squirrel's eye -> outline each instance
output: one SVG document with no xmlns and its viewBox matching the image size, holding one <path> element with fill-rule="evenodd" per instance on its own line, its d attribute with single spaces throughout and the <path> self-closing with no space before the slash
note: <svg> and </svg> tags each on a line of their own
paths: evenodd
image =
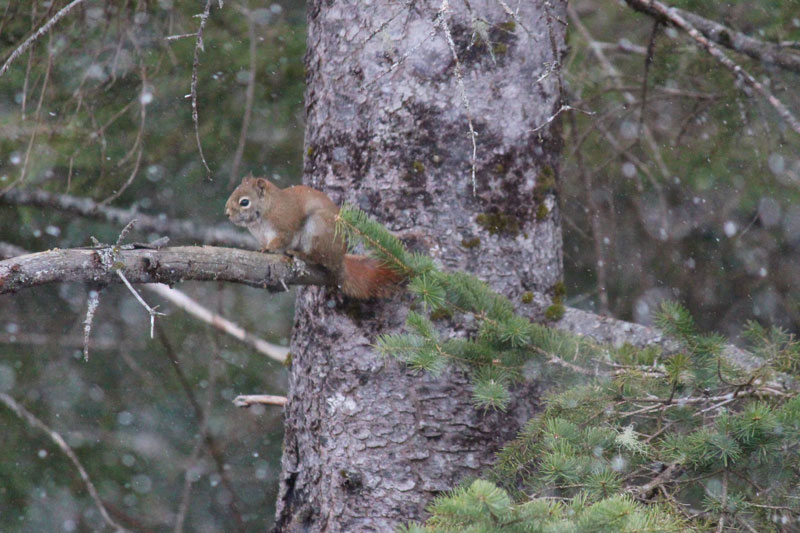
<svg viewBox="0 0 800 533">
<path fill-rule="evenodd" d="M 250 202 L 248 198 L 241 198 L 239 202 L 239 206 L 247 208 L 250 204 Z"/>
</svg>

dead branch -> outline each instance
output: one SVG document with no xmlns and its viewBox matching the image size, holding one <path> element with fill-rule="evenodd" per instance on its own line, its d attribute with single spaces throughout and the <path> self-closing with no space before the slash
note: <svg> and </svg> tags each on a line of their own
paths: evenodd
<svg viewBox="0 0 800 533">
<path fill-rule="evenodd" d="M 761 83 L 752 75 L 731 59 L 713 42 L 703 35 L 693 24 L 689 18 L 683 18 L 685 13 L 655 0 L 626 0 L 627 4 L 637 10 L 659 18 L 664 22 L 677 27 L 687 32 L 692 39 L 722 65 L 733 73 L 735 77 L 758 93 L 775 109 L 778 114 L 800 136 L 800 122 L 781 100 L 776 97 Z"/>
<path fill-rule="evenodd" d="M 19 46 L 14 50 L 0 69 L 0 78 L 7 71 L 13 61 L 21 55 L 34 43 L 40 38 L 51 30 L 54 25 L 74 8 L 85 0 L 74 0 L 57 12 L 53 17 L 30 36 Z"/>
<path fill-rule="evenodd" d="M 647 500 L 651 498 L 658 488 L 671 482 L 682 475 L 683 471 L 679 462 L 673 462 L 656 477 L 644 485 L 630 488 L 630 490 L 636 499 Z"/>
<path fill-rule="evenodd" d="M 787 50 L 783 43 L 769 43 L 753 38 L 715 21 L 704 18 L 689 11 L 672 7 L 668 8 L 671 12 L 684 19 L 700 32 L 706 38 L 720 45 L 748 56 L 763 63 L 773 64 L 790 71 L 800 73 L 800 55 Z M 662 14 L 659 7 L 652 5 L 659 3 L 646 0 L 626 0 L 629 5 L 636 10 L 666 22 L 674 23 L 669 17 Z"/>
<path fill-rule="evenodd" d="M 279 362 L 285 362 L 289 349 L 270 343 L 248 332 L 240 326 L 205 307 L 181 291 L 174 289 L 162 284 L 146 284 L 145 288 L 164 298 L 200 320 L 230 335 L 255 349 L 261 353 Z"/>
<path fill-rule="evenodd" d="M 158 306 L 152 307 L 147 304 L 147 303 L 131 284 L 124 275 L 121 270 L 117 269 L 115 271 L 118 276 L 140 304 L 143 306 L 150 316 L 150 336 L 152 340 L 154 338 L 155 318 L 157 316 L 164 316 L 164 313 L 156 311 Z"/>
<path fill-rule="evenodd" d="M 200 19 L 200 23 L 196 35 L 196 39 L 192 69 L 190 92 L 192 111 L 192 117 L 198 151 L 202 162 L 207 172 L 207 176 L 211 178 L 211 170 L 209 167 L 204 154 L 200 137 L 197 101 L 198 97 L 197 87 L 198 83 L 199 53 L 204 50 L 203 32 L 209 16 L 211 7 L 211 0 L 207 0 L 203 13 L 199 15 Z"/>
<path fill-rule="evenodd" d="M 84 355 L 84 359 L 87 363 L 89 360 L 89 344 L 93 320 L 100 301 L 100 290 L 90 290 L 88 296 L 87 311 L 85 320 L 84 321 L 84 346 L 83 351 Z"/>
<path fill-rule="evenodd" d="M 87 218 L 103 220 L 118 226 L 123 226 L 136 218 L 139 230 L 168 235 L 175 239 L 184 239 L 205 244 L 255 248 L 255 240 L 248 234 L 226 227 L 208 227 L 190 220 L 176 220 L 160 216 L 143 214 L 133 209 L 124 209 L 100 205 L 91 199 L 33 189 L 13 189 L 0 196 L 0 204 L 31 206 L 52 209 L 80 215 Z"/>
<path fill-rule="evenodd" d="M 130 283 L 165 283 L 170 284 L 191 280 L 236 282 L 273 291 L 284 291 L 284 285 L 321 285 L 327 281 L 327 275 L 319 268 L 284 256 L 227 248 L 186 246 L 156 249 L 126 247 L 115 254 L 111 247 L 53 250 L 31 254 L 0 261 L 0 295 L 49 283 L 80 282 L 104 285 L 123 282 L 116 272 L 121 272 Z"/>
<path fill-rule="evenodd" d="M 287 403 L 287 398 L 283 396 L 267 395 L 240 395 L 234 398 L 233 402 L 235 406 L 247 408 L 257 404 L 268 405 L 285 406 Z"/>
<path fill-rule="evenodd" d="M 190 498 L 192 486 L 195 482 L 191 473 L 191 469 L 196 465 L 203 443 L 203 439 L 198 436 L 188 459 L 184 474 L 184 480 L 182 494 L 173 529 L 173 533 L 182 533 L 190 502 Z"/>
<path fill-rule="evenodd" d="M 439 10 L 441 17 L 437 16 L 438 23 L 442 29 L 454 60 L 454 71 L 458 84 L 461 98 L 464 108 L 468 124 L 469 132 L 472 145 L 471 168 L 471 179 L 473 194 L 475 197 L 477 188 L 476 173 L 476 159 L 477 153 L 476 136 L 471 115 L 470 103 L 467 94 L 462 72 L 462 67 L 458 57 L 455 45 L 447 20 L 447 15 L 449 8 L 449 0 L 443 0 Z"/>
<path fill-rule="evenodd" d="M 270 343 L 252 334 L 237 324 L 210 310 L 183 292 L 163 284 L 143 284 L 144 288 L 164 298 L 200 320 L 210 325 L 252 347 L 261 353 L 281 363 L 285 361 L 289 351 L 288 348 Z M 84 356 L 88 362 L 88 349 L 93 342 L 90 337 L 92 323 L 99 301 L 100 291 L 92 289 L 89 293 L 87 314 L 84 323 L 84 338 L 83 342 Z M 0 259 L 10 258 L 27 254 L 26 250 L 0 241 Z M 50 337 L 43 336 L 27 342 L 43 344 L 50 342 Z M 15 335 L 13 341 L 0 335 L 0 343 L 7 342 L 26 342 Z M 106 349 L 117 345 L 113 342 L 105 344 Z"/>
</svg>

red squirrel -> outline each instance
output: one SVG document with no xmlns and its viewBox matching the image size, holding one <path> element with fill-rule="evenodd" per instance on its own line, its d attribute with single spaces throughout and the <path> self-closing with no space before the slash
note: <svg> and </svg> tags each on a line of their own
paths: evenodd
<svg viewBox="0 0 800 533">
<path fill-rule="evenodd" d="M 379 260 L 365 256 L 347 254 L 347 245 L 343 236 L 335 231 L 336 219 L 339 209 L 325 193 L 306 186 L 293 186 L 281 189 L 264 178 L 245 177 L 226 202 L 225 213 L 234 224 L 247 228 L 260 244 L 263 252 L 286 253 L 325 267 L 332 274 L 332 280 L 348 296 L 360 299 L 388 296 L 401 277 Z"/>
</svg>

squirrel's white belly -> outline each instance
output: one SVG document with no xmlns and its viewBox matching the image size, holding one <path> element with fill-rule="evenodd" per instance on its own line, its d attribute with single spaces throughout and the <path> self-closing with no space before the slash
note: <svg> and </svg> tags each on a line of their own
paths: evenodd
<svg viewBox="0 0 800 533">
<path fill-rule="evenodd" d="M 277 232 L 269 222 L 262 219 L 258 227 L 250 230 L 251 232 L 259 241 L 262 247 L 266 247 L 277 236 Z"/>
<path fill-rule="evenodd" d="M 318 219 L 314 216 L 310 216 L 306 221 L 302 230 L 294 236 L 291 248 L 302 252 L 305 254 L 310 254 L 313 248 L 313 239 L 321 229 L 324 230 L 324 228 L 320 228 Z"/>
</svg>

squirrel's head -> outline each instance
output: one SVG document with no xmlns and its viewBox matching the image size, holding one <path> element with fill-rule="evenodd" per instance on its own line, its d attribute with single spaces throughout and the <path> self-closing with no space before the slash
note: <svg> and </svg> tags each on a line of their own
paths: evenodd
<svg viewBox="0 0 800 533">
<path fill-rule="evenodd" d="M 226 202 L 225 213 L 234 224 L 241 226 L 247 226 L 259 220 L 264 212 L 269 211 L 272 203 L 272 193 L 278 189 L 275 185 L 263 178 L 245 177 L 240 185 L 235 189 Z"/>
</svg>

